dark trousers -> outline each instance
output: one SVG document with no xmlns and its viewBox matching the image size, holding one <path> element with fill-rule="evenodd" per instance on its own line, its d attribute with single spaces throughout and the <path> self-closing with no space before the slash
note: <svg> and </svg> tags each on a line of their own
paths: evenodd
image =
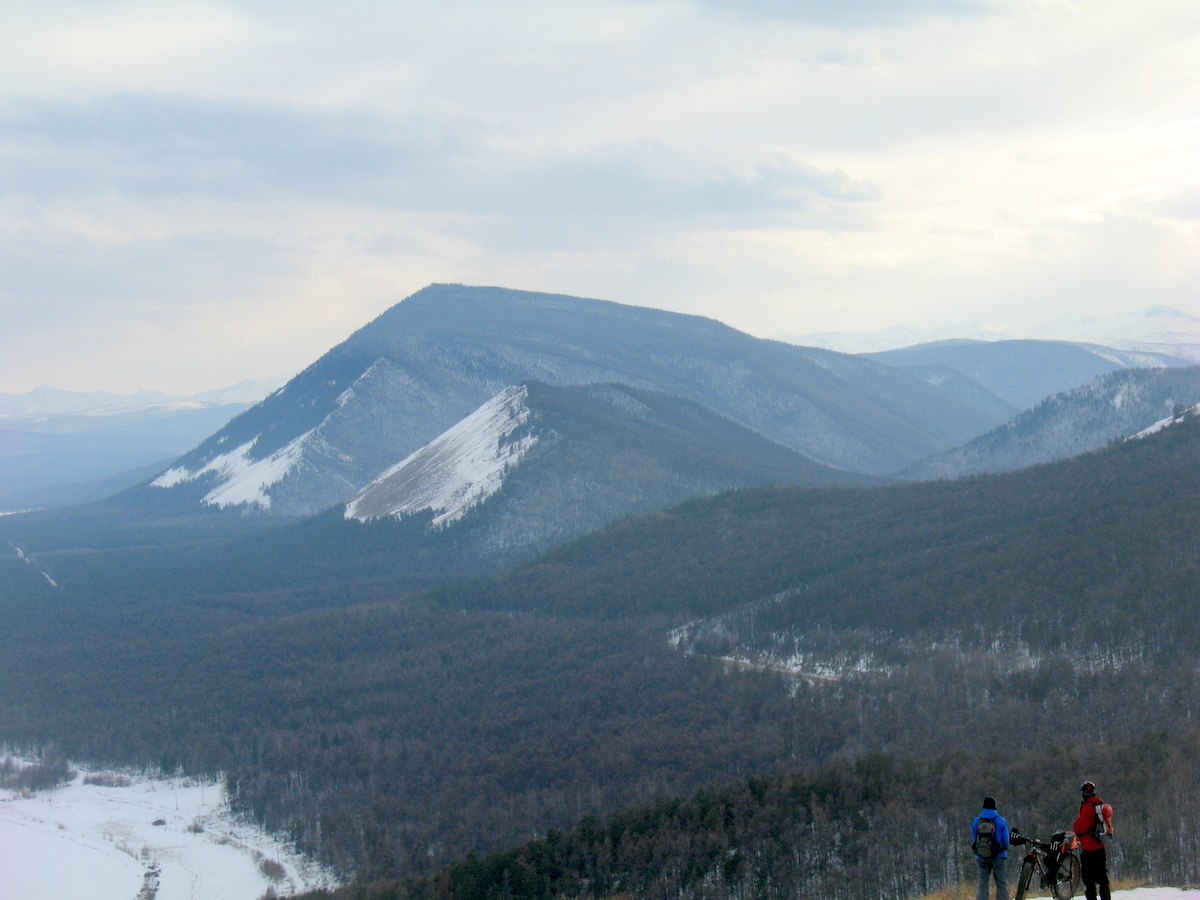
<svg viewBox="0 0 1200 900">
<path fill-rule="evenodd" d="M 1082 850 L 1080 854 L 1081 866 L 1081 875 L 1087 900 L 1110 900 L 1110 890 L 1106 865 L 1106 850 L 1102 848 L 1098 850 Z"/>
</svg>

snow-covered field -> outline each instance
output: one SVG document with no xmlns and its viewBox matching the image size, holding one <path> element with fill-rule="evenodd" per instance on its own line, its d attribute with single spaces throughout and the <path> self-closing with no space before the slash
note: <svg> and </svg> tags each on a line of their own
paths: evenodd
<svg viewBox="0 0 1200 900">
<path fill-rule="evenodd" d="M 223 785 L 184 779 L 153 779 L 81 770 L 71 783 L 50 791 L 23 792 L 0 791 L 0 900 L 256 900 L 273 888 L 278 897 L 335 884 L 333 876 L 288 849 L 284 844 L 230 816 Z M 84 783 L 87 775 L 115 783 L 111 786 Z"/>
</svg>

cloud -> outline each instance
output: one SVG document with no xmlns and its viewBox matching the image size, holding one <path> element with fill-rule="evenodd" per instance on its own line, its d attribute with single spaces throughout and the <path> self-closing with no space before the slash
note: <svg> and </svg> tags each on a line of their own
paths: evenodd
<svg viewBox="0 0 1200 900">
<path fill-rule="evenodd" d="M 68 99 L 19 98 L 0 105 L 0 131 L 7 164 L 0 178 L 0 187 L 12 194 L 26 193 L 48 199 L 112 192 L 143 198 L 190 195 L 252 198 L 299 191 L 319 197 L 357 197 L 363 200 L 435 177 L 464 149 L 467 138 L 453 123 L 415 120 L 392 124 L 353 110 L 315 110 L 244 101 L 215 101 L 187 95 L 124 94 Z"/>
<path fill-rule="evenodd" d="M 190 96 L 124 95 L 70 100 L 20 99 L 0 105 L 0 131 L 7 164 L 0 176 L 0 191 L 52 204 L 115 194 L 143 202 L 186 197 L 253 203 L 295 197 L 420 213 L 454 213 L 504 223 L 505 234 L 530 226 L 539 239 L 576 232 L 594 237 L 603 230 L 641 231 L 680 221 L 765 224 L 828 228 L 845 227 L 859 214 L 848 210 L 879 199 L 878 187 L 838 169 L 821 168 L 785 152 L 694 146 L 685 149 L 652 139 L 573 149 L 493 147 L 478 123 L 414 118 L 396 121 L 351 110 L 306 109 L 263 103 L 209 101 Z"/>
<path fill-rule="evenodd" d="M 167 371 L 191 390 L 304 363 L 384 308 L 429 281 L 467 281 L 589 295 L 712 315 L 759 334 L 1045 315 L 1045 305 L 1195 303 L 1197 57 L 1200 7 L 1182 0 L 1135 7 L 1117 0 L 1004 4 L 990 0 L 793 0 L 523 0 L 503 6 L 472 0 L 438 5 L 290 4 L 286 15 L 258 0 L 133 4 L 106 0 L 19 4 L 0 35 L 0 331 L 1 390 L 65 380 L 55 373 L 75 366 L 73 387 L 108 378 L 152 342 L 164 347 L 148 377 L 122 376 L 125 386 L 150 385 Z M 110 353 L 87 356 L 88 336 L 102 334 Z M 77 325 L 71 353 L 47 353 L 46 336 L 65 346 Z"/>
<path fill-rule="evenodd" d="M 988 11 L 990 4 L 984 0 L 856 0 L 850 3 L 843 0 L 699 0 L 701 5 L 728 12 L 747 18 L 761 18 L 798 21 L 830 27 L 888 27 L 925 17 L 956 17 L 978 15 Z"/>
<path fill-rule="evenodd" d="M 282 277 L 293 265 L 287 250 L 263 238 L 236 236 L 216 232 L 171 234 L 160 237 L 133 237 L 121 240 L 96 240 L 78 231 L 40 229 L 31 232 L 7 234 L 0 246 L 0 270 L 6 271 L 5 290 L 23 301 L 4 304 L 6 319 L 25 326 L 43 320 L 53 327 L 101 319 L 118 309 L 124 314 L 136 309 L 153 316 L 170 316 L 173 310 L 233 301 L 251 292 L 254 286 Z"/>
</svg>

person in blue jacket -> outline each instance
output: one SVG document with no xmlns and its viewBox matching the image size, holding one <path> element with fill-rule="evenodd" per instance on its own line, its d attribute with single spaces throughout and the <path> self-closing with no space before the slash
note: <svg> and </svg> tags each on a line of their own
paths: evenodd
<svg viewBox="0 0 1200 900">
<path fill-rule="evenodd" d="M 1006 871 L 1010 834 L 1008 823 L 997 811 L 995 799 L 989 796 L 984 798 L 980 814 L 972 822 L 972 849 L 976 851 L 976 856 L 979 869 L 977 900 L 988 900 L 989 881 L 995 879 L 997 900 L 1009 900 Z M 980 843 L 980 823 L 988 821 L 992 822 L 992 836 L 987 842 Z"/>
</svg>

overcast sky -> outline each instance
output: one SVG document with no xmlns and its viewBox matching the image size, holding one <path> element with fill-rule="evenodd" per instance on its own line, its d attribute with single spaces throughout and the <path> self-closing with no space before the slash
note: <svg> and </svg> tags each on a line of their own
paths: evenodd
<svg viewBox="0 0 1200 900">
<path fill-rule="evenodd" d="M 201 391 L 256 376 L 291 375 L 394 303 L 431 282 L 460 282 L 569 293 L 710 316 L 757 335 L 977 322 L 1021 331 L 1063 314 L 1112 313 L 1160 304 L 1200 314 L 1200 5 L 1193 0 L 830 0 L 648 0 L 379 3 L 0 0 L 0 392 L 24 391 L 43 383 L 73 389 Z"/>
</svg>

